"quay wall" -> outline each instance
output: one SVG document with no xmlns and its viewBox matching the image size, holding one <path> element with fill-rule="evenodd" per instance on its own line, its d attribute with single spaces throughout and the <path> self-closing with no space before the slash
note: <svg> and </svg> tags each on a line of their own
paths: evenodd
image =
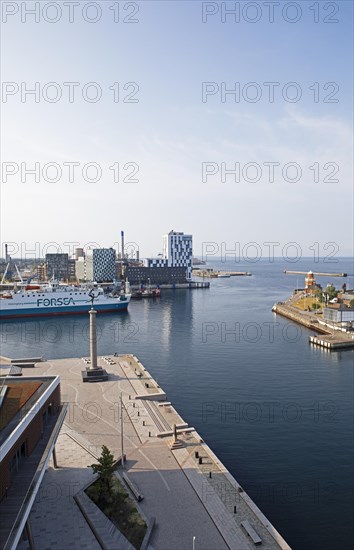
<svg viewBox="0 0 354 550">
<path fill-rule="evenodd" d="M 322 334 L 330 334 L 330 331 L 320 326 L 317 320 L 314 320 L 294 311 L 287 306 L 282 304 L 277 304 L 273 306 L 272 311 L 283 316 L 288 318 L 308 328 Z"/>
</svg>

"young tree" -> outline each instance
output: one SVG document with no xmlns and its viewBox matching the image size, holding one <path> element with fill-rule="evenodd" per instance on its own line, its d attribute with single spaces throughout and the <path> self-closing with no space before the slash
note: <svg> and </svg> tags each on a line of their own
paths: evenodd
<svg viewBox="0 0 354 550">
<path fill-rule="evenodd" d="M 329 300 L 333 299 L 333 298 L 337 297 L 338 292 L 333 285 L 330 284 L 326 286 L 325 292 L 327 293 Z"/>
<path fill-rule="evenodd" d="M 105 493 L 109 494 L 111 490 L 112 478 L 113 472 L 115 468 L 115 460 L 113 455 L 107 447 L 103 445 L 101 455 L 98 459 L 98 463 L 90 465 L 90 466 L 95 474 L 99 474 L 100 478 L 100 481 L 102 485 L 102 489 Z"/>
</svg>

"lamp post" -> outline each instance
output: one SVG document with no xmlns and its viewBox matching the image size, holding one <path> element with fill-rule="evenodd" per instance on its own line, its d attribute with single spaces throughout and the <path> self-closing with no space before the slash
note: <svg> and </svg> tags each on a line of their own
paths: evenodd
<svg viewBox="0 0 354 550">
<path fill-rule="evenodd" d="M 124 458 L 124 443 L 123 424 L 123 406 L 122 391 L 120 394 L 120 408 L 121 428 L 121 463 L 123 469 L 125 465 Z"/>
</svg>

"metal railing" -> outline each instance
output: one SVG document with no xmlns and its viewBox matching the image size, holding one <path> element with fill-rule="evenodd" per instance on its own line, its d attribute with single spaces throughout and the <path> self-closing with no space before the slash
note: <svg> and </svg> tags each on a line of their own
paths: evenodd
<svg viewBox="0 0 354 550">
<path fill-rule="evenodd" d="M 63 403 L 62 407 L 46 446 L 44 451 L 23 501 L 9 535 L 3 547 L 3 550 L 16 550 L 16 548 L 24 528 L 42 480 L 58 436 L 66 415 L 68 406 L 68 403 Z"/>
</svg>

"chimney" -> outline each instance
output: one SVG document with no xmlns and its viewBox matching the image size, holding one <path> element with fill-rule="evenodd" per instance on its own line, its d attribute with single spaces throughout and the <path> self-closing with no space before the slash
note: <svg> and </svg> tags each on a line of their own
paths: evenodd
<svg viewBox="0 0 354 550">
<path fill-rule="evenodd" d="M 121 250 L 122 260 L 124 260 L 124 235 L 124 231 L 121 231 Z"/>
</svg>

